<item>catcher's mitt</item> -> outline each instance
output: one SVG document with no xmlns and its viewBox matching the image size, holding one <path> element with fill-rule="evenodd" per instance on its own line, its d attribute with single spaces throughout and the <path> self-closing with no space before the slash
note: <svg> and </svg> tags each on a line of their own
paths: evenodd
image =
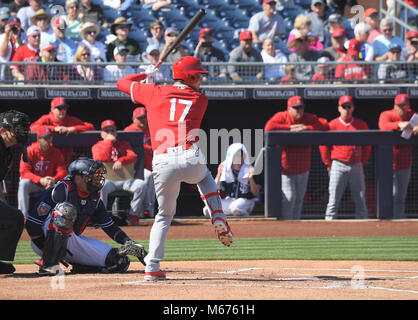
<svg viewBox="0 0 418 320">
<path fill-rule="evenodd" d="M 144 260 L 144 259 L 147 254 L 147 253 L 145 249 L 142 245 L 136 243 L 132 240 L 127 240 L 124 245 L 118 249 L 118 253 L 121 255 L 130 255 L 134 256 L 145 266 L 146 264 Z"/>
</svg>

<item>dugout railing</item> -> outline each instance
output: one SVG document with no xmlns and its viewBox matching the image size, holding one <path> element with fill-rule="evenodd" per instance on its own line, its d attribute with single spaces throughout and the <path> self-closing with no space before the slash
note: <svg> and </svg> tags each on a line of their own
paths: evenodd
<svg viewBox="0 0 418 320">
<path fill-rule="evenodd" d="M 102 139 L 99 131 L 87 131 L 68 135 L 62 134 L 55 134 L 53 137 L 53 145 L 56 147 L 73 147 L 73 161 L 79 157 L 92 157 L 91 149 L 94 144 Z M 6 199 L 9 204 L 17 207 L 17 195 L 20 176 L 19 168 L 22 149 L 20 145 L 16 145 L 12 150 L 14 156 L 12 165 L 7 175 L 4 180 L 6 189 L 2 191 L 5 192 Z M 123 141 L 128 141 L 134 151 L 139 156 L 134 166 L 136 179 L 137 178 L 143 179 L 144 175 L 143 138 L 143 133 L 136 131 L 130 132 L 122 131 L 118 131 L 118 140 Z M 31 143 L 36 141 L 36 133 L 30 133 L 30 140 Z"/>
<path fill-rule="evenodd" d="M 242 84 L 271 85 L 313 85 L 322 84 L 326 85 L 345 84 L 400 84 L 407 83 L 414 84 L 418 83 L 418 61 L 362 61 L 342 62 L 330 61 L 325 64 L 328 71 L 324 73 L 326 78 L 313 80 L 313 76 L 320 70 L 320 64 L 315 61 L 304 62 L 270 63 L 256 62 L 252 63 L 230 62 L 203 63 L 203 68 L 209 71 L 202 81 L 202 85 L 233 85 Z M 118 79 L 106 70 L 106 66 L 115 66 L 116 62 L 98 63 L 26 62 L 5 62 L 0 64 L 0 85 L 29 85 L 33 86 L 46 85 L 114 85 Z M 173 83 L 170 64 L 165 63 L 160 67 L 160 71 L 155 78 L 157 83 Z M 133 68 L 125 74 L 142 72 L 148 64 L 140 62 L 126 62 L 118 65 Z M 77 67 L 90 67 L 94 76 L 90 79 L 84 79 L 78 72 Z M 10 65 L 17 65 L 24 76 L 24 80 L 18 80 L 11 75 Z M 338 78 L 336 72 L 338 65 L 346 66 L 338 72 Z M 235 79 L 236 74 L 240 76 L 240 80 Z M 290 79 L 284 78 L 290 75 Z"/>
<path fill-rule="evenodd" d="M 275 131 L 265 132 L 264 153 L 264 213 L 266 217 L 275 217 L 280 220 L 282 199 L 281 192 L 281 172 L 282 146 L 312 146 L 312 160 L 315 156 L 318 163 L 318 158 L 317 147 L 323 145 L 341 145 L 372 146 L 374 150 L 370 160 L 373 164 L 371 173 L 374 193 L 373 200 L 374 212 L 373 217 L 380 219 L 393 219 L 393 173 L 392 166 L 394 145 L 414 145 L 413 172 L 409 184 L 409 189 L 414 188 L 414 192 L 410 196 L 412 203 L 413 212 L 406 216 L 412 218 L 418 217 L 417 205 L 418 199 L 415 186 L 418 182 L 416 178 L 416 168 L 418 136 L 412 136 L 410 140 L 402 139 L 399 132 L 372 130 L 360 130 L 358 131 L 316 131 L 295 133 L 286 131 Z M 320 174 L 311 172 L 314 170 L 319 171 L 317 163 L 315 169 L 312 161 L 310 178 L 320 180 L 319 176 L 327 175 L 324 164 L 320 170 Z M 322 190 L 328 190 L 327 179 L 322 179 Z M 324 218 L 325 210 L 313 216 L 317 218 Z M 310 217 L 309 212 L 305 211 L 305 202 L 302 218 Z M 339 215 L 339 218 L 352 218 L 353 214 Z"/>
</svg>

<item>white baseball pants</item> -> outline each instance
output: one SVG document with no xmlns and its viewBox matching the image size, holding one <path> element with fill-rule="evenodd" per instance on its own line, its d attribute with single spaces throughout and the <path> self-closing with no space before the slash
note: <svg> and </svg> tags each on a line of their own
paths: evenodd
<svg viewBox="0 0 418 320">
<path fill-rule="evenodd" d="M 404 218 L 405 203 L 411 172 L 411 167 L 403 170 L 395 170 L 393 174 L 393 190 L 394 204 L 393 202 L 394 208 L 394 219 L 400 219 Z"/>
<path fill-rule="evenodd" d="M 206 165 L 206 160 L 204 156 L 197 147 L 186 150 L 182 150 L 172 154 L 162 154 L 154 155 L 153 162 L 153 176 L 156 195 L 159 207 L 159 211 L 155 218 L 150 234 L 149 250 L 145 259 L 146 265 L 145 272 L 156 272 L 160 270 L 160 262 L 164 256 L 166 237 L 173 218 L 176 212 L 177 199 L 180 191 L 181 182 L 197 185 L 202 196 L 207 196 L 206 201 L 213 210 L 211 214 L 212 219 L 219 217 L 227 221 L 222 211 L 222 207 L 219 195 L 213 196 L 218 193 L 217 186 L 211 174 Z"/>
<path fill-rule="evenodd" d="M 98 240 L 91 238 L 86 237 L 82 235 L 76 235 L 73 231 L 69 236 L 67 244 L 67 254 L 64 258 L 70 262 L 91 266 L 96 266 L 105 267 L 105 260 L 109 252 L 112 248 L 112 246 Z M 51 213 L 45 221 L 43 228 L 44 235 L 46 238 L 48 226 L 51 218 Z M 42 257 L 42 252 L 31 240 L 31 246 L 35 253 Z"/>
<path fill-rule="evenodd" d="M 280 219 L 283 220 L 293 219 L 298 220 L 301 218 L 301 214 L 303 205 L 304 196 L 306 192 L 307 184 L 308 183 L 309 171 L 301 174 L 289 175 L 281 175 L 282 185 L 282 213 Z"/>
<path fill-rule="evenodd" d="M 333 160 L 330 171 L 329 190 L 329 200 L 325 215 L 325 220 L 332 220 L 337 215 L 340 202 L 343 196 L 348 183 L 350 185 L 351 197 L 355 206 L 355 219 L 364 219 L 368 217 L 368 213 L 365 195 L 365 180 L 363 166 L 362 162 L 351 163 L 347 163 L 336 160 Z"/>
</svg>

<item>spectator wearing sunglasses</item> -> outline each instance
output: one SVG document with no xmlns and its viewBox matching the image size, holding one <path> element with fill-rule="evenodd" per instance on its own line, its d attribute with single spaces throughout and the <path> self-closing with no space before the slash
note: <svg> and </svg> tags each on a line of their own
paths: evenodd
<svg viewBox="0 0 418 320">
<path fill-rule="evenodd" d="M 55 132 L 55 134 L 59 134 L 68 135 L 77 132 L 96 130 L 93 124 L 85 122 L 74 116 L 68 115 L 69 105 L 64 97 L 55 97 L 51 102 L 51 110 L 48 115 L 43 115 L 30 126 L 31 131 L 37 132 L 40 130 L 39 126 L 45 126 L 49 128 L 51 132 Z M 70 147 L 62 147 L 64 148 L 59 148 L 64 157 L 65 167 L 68 167 L 73 160 L 73 149 Z"/>
<path fill-rule="evenodd" d="M 54 40 L 54 34 L 53 30 L 51 26 L 52 15 L 47 12 L 46 12 L 43 8 L 38 10 L 30 20 L 32 24 L 36 26 L 40 29 L 41 33 L 41 45 L 42 43 L 53 42 Z"/>
<path fill-rule="evenodd" d="M 302 210 L 304 195 L 305 195 L 311 163 L 311 146 L 282 146 L 282 174 L 281 178 L 282 184 L 282 213 L 280 219 L 300 219 Z M 269 131 L 278 130 L 282 131 L 301 132 L 308 130 L 328 130 L 328 125 L 326 121 L 320 120 L 315 114 L 304 112 L 305 104 L 303 98 L 299 96 L 292 96 L 287 101 L 287 110 L 278 112 L 266 123 L 264 130 Z"/>
<path fill-rule="evenodd" d="M 298 62 L 306 62 L 311 61 L 315 62 L 319 59 L 320 55 L 320 51 L 310 50 L 309 47 L 312 42 L 315 41 L 315 37 L 309 34 L 297 31 L 295 34 L 295 38 L 289 43 L 289 48 L 295 49 L 295 51 L 289 55 L 289 62 L 293 63 Z M 311 80 L 311 79 L 315 72 L 314 65 L 306 64 L 297 64 L 296 67 L 296 79 L 301 80 Z"/>
<path fill-rule="evenodd" d="M 105 83 L 110 84 L 114 84 L 118 80 L 130 74 L 135 73 L 135 70 L 130 66 L 125 64 L 127 61 L 128 49 L 123 46 L 119 46 L 114 49 L 114 59 L 117 64 L 112 64 L 105 67 L 104 71 L 104 75 L 103 75 Z"/>
<path fill-rule="evenodd" d="M 102 75 L 97 65 L 91 63 L 91 53 L 89 48 L 84 45 L 80 45 L 77 49 L 74 58 L 74 62 L 73 71 L 72 75 L 71 80 L 79 80 L 91 82 L 97 82 L 102 80 Z"/>
<path fill-rule="evenodd" d="M 11 61 L 14 62 L 33 62 L 37 61 L 39 56 L 40 38 L 40 32 L 39 28 L 35 26 L 30 26 L 26 33 L 27 44 L 19 47 L 13 55 Z M 24 81 L 25 79 L 24 65 L 10 65 L 12 75 L 16 80 L 20 81 Z"/>
<path fill-rule="evenodd" d="M 18 48 L 24 45 L 22 32 L 20 20 L 16 16 L 12 16 L 8 19 L 8 23 L 5 27 L 4 33 L 0 35 L 0 63 L 12 61 L 11 60 L 14 54 Z M 8 81 L 12 78 L 10 68 L 7 64 L 2 64 L 0 68 L 0 80 L 4 80 Z"/>
<path fill-rule="evenodd" d="M 54 38 L 52 42 L 57 49 L 57 57 L 60 61 L 68 63 L 72 63 L 74 59 L 74 55 L 77 48 L 77 44 L 72 40 L 67 37 L 66 34 L 67 25 L 65 21 L 62 17 L 58 17 L 52 22 L 52 26 L 54 33 Z"/>
<path fill-rule="evenodd" d="M 393 32 L 394 25 L 393 20 L 389 18 L 386 18 L 381 20 L 380 26 L 380 30 L 383 34 L 379 36 L 373 41 L 373 48 L 375 56 L 375 61 L 386 61 L 388 58 L 389 44 L 397 44 L 404 48 L 405 44 L 402 39 L 394 35 Z"/>
<path fill-rule="evenodd" d="M 80 34 L 82 40 L 80 44 L 87 46 L 90 50 L 91 54 L 91 61 L 98 62 L 103 62 L 107 61 L 106 58 L 106 47 L 104 43 L 96 40 L 96 39 L 100 32 L 100 29 L 98 25 L 91 22 L 87 22 L 83 24 Z"/>
<path fill-rule="evenodd" d="M 62 83 L 66 84 L 68 82 L 70 75 L 70 69 L 65 65 L 58 65 L 51 62 L 61 62 L 56 57 L 56 49 L 54 45 L 48 42 L 43 42 L 40 46 L 40 55 L 38 58 L 38 62 L 43 62 L 42 64 L 30 65 L 27 66 L 27 76 L 28 84 L 50 84 L 57 83 L 62 84 Z"/>
<path fill-rule="evenodd" d="M 413 61 L 417 62 L 418 60 L 418 31 L 414 30 L 410 30 L 407 34 L 406 47 L 403 51 L 403 59 L 409 61 Z M 408 64 L 410 75 L 411 76 L 414 83 L 418 83 L 418 65 L 416 64 Z"/>
<path fill-rule="evenodd" d="M 329 177 L 329 200 L 325 215 L 325 220 L 332 220 L 337 216 L 339 205 L 348 184 L 350 185 L 351 197 L 354 203 L 356 219 L 364 219 L 368 217 L 365 194 L 365 187 L 364 164 L 370 159 L 371 146 L 342 146 L 337 145 L 333 146 L 319 146 L 322 160 L 327 168 Z M 355 108 L 353 100 L 351 96 L 345 95 L 339 98 L 338 105 L 338 111 L 340 116 L 329 122 L 329 130 L 342 131 L 369 130 L 366 122 L 352 116 Z"/>
<path fill-rule="evenodd" d="M 168 49 L 171 45 L 177 38 L 179 34 L 176 28 L 172 27 L 170 27 L 166 29 L 164 38 L 165 40 L 165 44 L 164 49 L 160 52 L 160 56 L 163 56 Z M 172 64 L 180 58 L 185 56 L 189 56 L 191 55 L 188 49 L 184 46 L 180 44 L 180 45 L 169 54 L 166 60 L 167 63 Z"/>
<path fill-rule="evenodd" d="M 107 45 L 107 50 L 106 55 L 107 61 L 114 61 L 113 53 L 115 48 L 121 46 L 125 46 L 128 50 L 127 62 L 137 62 L 140 60 L 140 56 L 141 52 L 139 47 L 138 42 L 128 36 L 132 26 L 132 23 L 128 21 L 125 17 L 119 17 L 113 22 L 110 28 L 112 34 L 116 36 L 116 39 L 111 42 Z"/>
<path fill-rule="evenodd" d="M 401 57 L 402 49 L 399 44 L 393 43 L 389 45 L 388 55 L 387 53 L 388 59 L 383 63 L 379 64 L 378 73 L 378 78 L 380 83 L 403 83 L 407 82 L 410 77 L 408 65 L 401 63 L 403 64 L 395 63 L 398 61 L 402 61 Z"/>
</svg>

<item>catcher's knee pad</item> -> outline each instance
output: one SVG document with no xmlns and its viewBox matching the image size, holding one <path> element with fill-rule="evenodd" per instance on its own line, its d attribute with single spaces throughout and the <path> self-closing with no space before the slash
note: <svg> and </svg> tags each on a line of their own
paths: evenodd
<svg viewBox="0 0 418 320">
<path fill-rule="evenodd" d="M 48 230 L 42 257 L 44 266 L 48 267 L 56 265 L 66 255 L 68 238 L 73 231 L 73 225 L 77 216 L 77 210 L 75 206 L 69 202 L 63 202 L 57 204 L 52 215 L 51 220 L 48 226 Z"/>
<path fill-rule="evenodd" d="M 121 255 L 118 253 L 118 249 L 114 248 L 112 248 L 106 257 L 105 262 L 106 269 L 110 272 L 115 273 L 121 272 L 122 273 L 127 271 L 129 267 L 130 263 L 130 261 L 129 257 L 125 255 L 125 256 Z"/>
</svg>

